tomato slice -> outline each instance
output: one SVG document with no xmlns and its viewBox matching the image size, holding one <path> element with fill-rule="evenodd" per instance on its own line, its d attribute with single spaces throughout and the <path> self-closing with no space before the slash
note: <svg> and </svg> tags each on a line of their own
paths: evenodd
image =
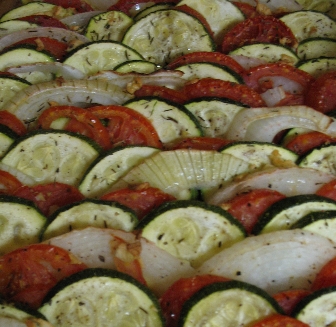
<svg viewBox="0 0 336 327">
<path fill-rule="evenodd" d="M 86 1 L 82 0 L 44 0 L 44 2 L 45 2 L 59 6 L 65 8 L 73 8 L 79 13 L 84 12 L 93 11 L 93 9 Z"/>
<path fill-rule="evenodd" d="M 63 59 L 67 53 L 68 46 L 67 43 L 58 41 L 58 40 L 46 37 L 32 37 L 34 38 L 30 38 L 23 40 L 22 40 L 12 45 L 13 46 L 24 44 L 32 45 L 36 47 L 36 49 L 40 51 L 41 50 L 47 51 L 49 53 L 59 61 Z"/>
<path fill-rule="evenodd" d="M 49 129 L 53 121 L 64 117 L 72 119 L 75 119 L 81 123 L 77 125 L 79 127 L 77 132 L 83 135 L 90 136 L 105 150 L 111 148 L 111 144 L 108 131 L 99 119 L 93 113 L 88 110 L 81 108 L 73 106 L 52 106 L 42 112 L 38 119 L 38 128 Z M 90 135 L 87 135 L 87 131 L 91 131 Z M 85 126 L 85 129 L 80 129 L 81 126 Z"/>
<path fill-rule="evenodd" d="M 251 107 L 262 107 L 266 106 L 266 105 L 260 94 L 248 87 L 248 86 L 227 81 L 210 78 L 204 78 L 194 83 L 187 83 L 184 87 L 182 91 L 188 96 L 190 100 L 201 97 L 217 97 L 230 99 L 247 105 Z"/>
<path fill-rule="evenodd" d="M 0 113 L 0 124 L 4 125 L 8 127 L 16 133 L 17 135 L 22 136 L 26 134 L 27 130 L 27 129 L 23 122 L 20 120 L 13 114 L 7 111 L 3 110 L 1 110 Z"/>
<path fill-rule="evenodd" d="M 61 207 L 84 199 L 85 197 L 80 193 L 78 189 L 73 186 L 56 182 L 36 185 L 31 187 L 27 186 L 23 186 L 17 189 L 13 194 L 15 196 L 33 201 L 43 214 L 48 217 L 56 210 Z"/>
<path fill-rule="evenodd" d="M 335 180 L 331 180 L 331 181 L 325 184 L 318 189 L 316 193 L 318 195 L 326 197 L 336 201 L 336 178 Z"/>
<path fill-rule="evenodd" d="M 257 10 L 256 7 L 251 5 L 247 3 L 238 2 L 232 1 L 233 4 L 240 9 L 246 18 L 251 18 L 256 17 L 260 15 Z"/>
<path fill-rule="evenodd" d="M 171 285 L 167 291 L 163 294 L 159 300 L 164 316 L 166 320 L 166 325 L 170 327 L 177 327 L 179 318 L 183 304 L 194 294 L 202 288 L 210 284 L 218 282 L 224 282 L 230 280 L 224 277 L 213 275 L 197 275 L 197 276 L 186 278 L 182 278 L 177 281 Z"/>
<path fill-rule="evenodd" d="M 336 138 L 332 138 L 332 137 L 326 134 L 321 133 L 321 132 L 314 131 L 312 132 L 297 135 L 290 140 L 285 146 L 288 149 L 296 153 L 301 156 L 305 154 L 309 151 L 317 147 L 321 146 L 325 144 L 336 143 Z"/>
<path fill-rule="evenodd" d="M 38 308 L 47 292 L 60 280 L 74 273 L 85 269 L 86 265 L 80 262 L 73 256 L 65 250 L 52 245 L 44 244 L 34 244 L 13 251 L 4 255 L 0 259 L 0 292 L 6 301 L 20 303 L 28 306 L 34 309 Z"/>
<path fill-rule="evenodd" d="M 268 316 L 263 319 L 258 321 L 258 322 L 251 324 L 250 327 L 309 327 L 309 325 L 301 321 L 291 317 L 279 314 L 275 314 Z"/>
<path fill-rule="evenodd" d="M 294 48 L 296 47 L 297 41 L 290 28 L 285 25 L 281 20 L 273 16 L 260 16 L 248 18 L 237 24 L 225 34 L 222 42 L 221 49 L 223 53 L 227 53 L 239 47 L 250 44 L 259 43 L 267 43 L 278 44 Z"/>
<path fill-rule="evenodd" d="M 291 289 L 274 294 L 273 297 L 277 302 L 283 310 L 286 315 L 290 316 L 294 309 L 298 303 L 299 302 L 308 295 L 311 294 L 311 291 L 302 289 Z"/>
<path fill-rule="evenodd" d="M 332 286 L 336 286 L 336 258 L 333 258 L 323 266 L 317 274 L 312 284 L 311 290 L 314 291 L 324 288 L 330 287 Z"/>
<path fill-rule="evenodd" d="M 239 74 L 244 74 L 245 70 L 240 64 L 231 57 L 222 53 L 218 52 L 205 52 L 202 51 L 198 52 L 194 52 L 183 55 L 177 58 L 168 64 L 164 69 L 175 69 L 182 65 L 186 65 L 194 63 L 204 62 L 215 63 L 226 66 L 227 67 Z"/>
<path fill-rule="evenodd" d="M 308 89 L 305 100 L 305 104 L 323 113 L 327 113 L 336 110 L 336 71 L 331 71 L 325 73 L 319 77 L 312 83 Z"/>
<path fill-rule="evenodd" d="M 164 192 L 159 189 L 151 187 L 147 184 L 143 184 L 133 189 L 123 189 L 111 192 L 106 194 L 101 197 L 102 200 L 116 201 L 134 210 L 137 216 L 140 220 L 151 211 L 167 201 L 171 201 L 175 200 L 175 197 Z"/>
<path fill-rule="evenodd" d="M 144 145 L 156 147 L 162 149 L 162 144 L 156 130 L 147 118 L 134 110 L 126 107 L 114 105 L 107 106 L 98 106 L 87 109 L 99 118 L 99 119 L 107 121 L 107 128 L 111 142 L 112 142 L 113 146 L 138 145 Z"/>
<path fill-rule="evenodd" d="M 243 76 L 246 85 L 252 89 L 259 93 L 263 92 L 274 87 L 272 80 L 268 79 L 270 77 L 284 77 L 301 85 L 302 89 L 300 93 L 305 93 L 307 89 L 310 84 L 314 79 L 310 74 L 291 65 L 283 63 L 268 63 L 254 67 L 253 67 L 247 71 Z"/>
<path fill-rule="evenodd" d="M 23 184 L 14 176 L 6 171 L 0 170 L 0 194 L 4 194 L 13 195 L 16 190 L 23 186 Z"/>
<path fill-rule="evenodd" d="M 248 233 L 251 234 L 254 226 L 257 222 L 261 214 L 272 204 L 286 197 L 286 196 L 277 191 L 268 189 L 253 189 L 251 191 L 239 194 L 230 200 L 220 205 L 242 223 Z"/>
<path fill-rule="evenodd" d="M 150 85 L 142 85 L 141 88 L 134 92 L 135 97 L 153 96 L 172 101 L 176 103 L 183 104 L 188 100 L 188 97 L 182 92 L 166 87 L 162 86 Z"/>
<path fill-rule="evenodd" d="M 68 29 L 68 27 L 58 19 L 51 16 L 45 15 L 29 15 L 31 16 L 27 16 L 16 18 L 19 20 L 26 21 L 31 23 L 36 24 L 42 27 L 54 27 Z"/>
<path fill-rule="evenodd" d="M 231 143 L 234 141 L 219 138 L 207 137 L 191 137 L 182 140 L 175 144 L 174 143 L 173 149 L 187 149 L 208 150 L 214 150 L 218 151 L 226 145 Z"/>
</svg>

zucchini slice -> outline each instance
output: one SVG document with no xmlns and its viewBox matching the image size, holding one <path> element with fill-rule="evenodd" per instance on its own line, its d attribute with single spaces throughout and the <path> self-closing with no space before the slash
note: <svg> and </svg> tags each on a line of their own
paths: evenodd
<svg viewBox="0 0 336 327">
<path fill-rule="evenodd" d="M 38 25 L 30 22 L 13 19 L 14 20 L 10 20 L 6 21 L 0 23 L 0 37 L 3 37 L 10 34 L 14 32 L 21 31 L 27 29 L 38 27 Z"/>
<path fill-rule="evenodd" d="M 333 0 L 296 0 L 296 2 L 300 4 L 303 8 L 305 10 L 309 10 L 318 11 L 326 13 L 330 10 L 335 6 L 335 1 Z"/>
<path fill-rule="evenodd" d="M 304 61 L 307 60 L 320 58 L 325 57 L 336 57 L 336 39 L 326 38 L 311 38 L 303 41 L 299 44 L 297 49 L 297 53 L 300 59 Z"/>
<path fill-rule="evenodd" d="M 306 39 L 316 37 L 324 37 L 329 38 L 336 39 L 336 21 L 331 18 L 325 14 L 320 12 L 308 10 L 301 10 L 303 11 L 298 11 L 287 14 L 280 18 L 292 31 L 298 42 L 300 42 Z"/>
<path fill-rule="evenodd" d="M 18 135 L 5 125 L 0 124 L 0 159 L 3 157 L 10 147 L 18 137 Z"/>
<path fill-rule="evenodd" d="M 297 229 L 295 228 L 306 230 L 323 236 L 335 242 L 336 242 L 336 211 L 332 210 L 322 211 L 312 212 L 301 218 L 296 223 L 292 225 L 291 229 Z"/>
<path fill-rule="evenodd" d="M 87 43 L 77 47 L 67 55 L 63 62 L 64 63 L 77 69 L 88 75 L 92 75 L 98 72 L 109 70 L 113 70 L 118 65 L 126 61 L 133 60 L 142 60 L 143 58 L 139 53 L 126 45 L 116 41 L 94 41 L 96 42 Z"/>
<path fill-rule="evenodd" d="M 42 236 L 44 241 L 53 237 L 61 235 L 76 229 L 76 230 L 83 229 L 87 227 L 108 228 L 117 229 L 127 231 L 132 231 L 138 223 L 138 220 L 135 213 L 130 209 L 118 203 L 110 201 L 87 199 L 64 207 L 54 213 L 50 218 L 50 222 L 45 229 Z"/>
<path fill-rule="evenodd" d="M 99 157 L 92 163 L 79 185 L 79 189 L 84 196 L 92 198 L 98 198 L 107 192 L 112 185 L 122 176 L 126 174 L 131 169 L 145 159 L 160 151 L 159 149 L 145 146 L 128 146 L 124 147 L 116 148 L 109 151 L 102 156 Z"/>
<path fill-rule="evenodd" d="M 312 327 L 321 327 L 332 326 L 336 321 L 336 287 L 329 287 L 314 292 L 306 297 L 301 301 L 298 304 L 294 310 L 293 315 L 295 318 L 307 324 Z"/>
<path fill-rule="evenodd" d="M 257 44 L 246 45 L 238 48 L 230 52 L 229 55 L 236 56 L 242 56 L 259 59 L 269 63 L 282 62 L 286 62 L 295 65 L 299 60 L 299 59 L 295 52 L 291 49 L 287 47 L 280 45 L 271 44 L 263 43 L 255 43 Z"/>
<path fill-rule="evenodd" d="M 186 301 L 182 308 L 178 325 L 180 327 L 222 326 L 248 326 L 266 316 L 277 313 L 283 312 L 276 301 L 267 293 L 254 285 L 239 281 L 232 280 L 227 282 L 217 282 L 204 287 L 193 295 L 190 299 Z"/>
<path fill-rule="evenodd" d="M 133 73 L 148 74 L 153 73 L 159 68 L 153 63 L 148 61 L 142 60 L 129 60 L 131 61 L 126 61 L 118 65 L 114 68 L 114 71 L 121 73 Z"/>
<path fill-rule="evenodd" d="M 39 211 L 31 201 L 29 201 L 10 196 L 2 195 L 0 198 L 0 223 L 1 227 L 0 250 L 0 255 L 10 252 L 20 247 L 39 242 L 41 233 L 47 221 L 45 216 Z"/>
<path fill-rule="evenodd" d="M 241 141 L 226 145 L 224 148 L 220 149 L 222 153 L 226 153 L 248 162 L 255 169 L 259 169 L 270 165 L 280 167 L 293 167 L 298 158 L 297 154 L 281 146 L 275 144 L 263 142 L 255 142 Z"/>
<path fill-rule="evenodd" d="M 126 30 L 133 24 L 133 20 L 128 16 L 124 13 L 120 11 L 109 11 L 100 13 L 92 17 L 89 21 L 83 34 L 91 41 L 111 40 L 120 42 L 121 41 Z"/>
<path fill-rule="evenodd" d="M 246 108 L 246 105 L 228 99 L 207 97 L 201 97 L 185 103 L 184 106 L 195 116 L 199 123 L 202 129 L 204 136 L 215 137 L 224 137 L 232 121 L 237 113 L 244 108 Z"/>
<path fill-rule="evenodd" d="M 175 4 L 173 2 L 169 2 L 169 0 L 166 1 L 168 2 L 158 3 L 154 3 L 154 4 L 144 8 L 145 9 L 140 9 L 140 12 L 139 12 L 133 17 L 134 21 L 137 21 L 142 18 L 149 14 L 158 10 L 168 9 L 172 8 Z"/>
<path fill-rule="evenodd" d="M 189 261 L 192 266 L 196 267 L 223 249 L 230 246 L 246 237 L 246 232 L 240 222 L 234 218 L 231 214 L 219 207 L 210 205 L 199 201 L 176 201 L 164 204 L 140 221 L 136 229 L 142 230 L 141 236 L 154 243 L 159 247 L 176 257 L 180 259 Z"/>
<path fill-rule="evenodd" d="M 163 143 L 168 143 L 184 137 L 202 136 L 202 130 L 196 118 L 183 106 L 173 102 L 157 97 L 147 96 L 149 97 L 139 97 L 123 104 L 125 106 L 138 112 L 150 120 L 157 132 L 160 140 Z"/>
<path fill-rule="evenodd" d="M 331 210 L 336 210 L 336 201 L 331 200 L 331 199 L 313 194 L 307 194 L 305 195 L 300 195 L 288 197 L 276 202 L 265 211 L 259 219 L 253 230 L 253 234 L 260 234 L 269 233 L 275 231 L 290 229 L 293 225 L 303 217 L 312 212 Z"/>
<path fill-rule="evenodd" d="M 76 134 L 63 131 L 45 130 L 40 130 L 35 132 L 30 133 L 14 142 L 2 160 L 3 163 L 16 169 L 32 177 L 38 183 L 50 183 L 55 181 L 72 185 L 76 187 L 91 163 L 98 157 L 100 150 L 99 146 L 92 140 L 86 137 Z"/>
<path fill-rule="evenodd" d="M 126 45 L 136 50 L 148 61 L 154 62 L 156 65 L 164 66 L 172 60 L 186 53 L 200 51 L 215 51 L 215 45 L 213 40 L 209 33 L 197 18 L 178 10 L 168 9 L 158 10 L 149 14 L 135 22 L 126 32 L 122 41 Z"/>
<path fill-rule="evenodd" d="M 96 269 L 86 269 L 67 278 L 58 283 L 50 292 L 46 297 L 44 303 L 39 310 L 54 326 L 70 327 L 71 326 L 112 326 L 116 327 L 129 326 L 139 326 L 164 327 L 163 317 L 157 300 L 150 290 L 129 276 L 115 271 L 104 269 L 94 268 Z"/>
<path fill-rule="evenodd" d="M 163 191 L 174 196 L 178 199 L 183 200 L 190 199 L 191 191 L 195 189 L 215 189 L 219 186 L 239 175 L 250 171 L 250 166 L 247 162 L 228 154 L 223 154 L 216 151 L 197 150 L 181 149 L 182 150 L 165 151 L 161 151 L 146 159 L 141 163 L 130 170 L 126 175 L 122 177 L 113 185 L 112 189 L 117 189 L 133 185 L 136 185 L 147 182 L 153 187 L 157 187 Z"/>
<path fill-rule="evenodd" d="M 320 57 L 322 58 L 316 58 L 308 60 L 298 62 L 297 67 L 298 68 L 312 75 L 313 77 L 317 78 L 321 75 L 328 71 L 335 70 L 336 70 L 336 57 L 330 58 L 326 58 Z"/>
</svg>

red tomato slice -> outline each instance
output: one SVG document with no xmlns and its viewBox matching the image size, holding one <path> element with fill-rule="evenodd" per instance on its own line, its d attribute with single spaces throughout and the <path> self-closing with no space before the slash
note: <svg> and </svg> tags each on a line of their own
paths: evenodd
<svg viewBox="0 0 336 327">
<path fill-rule="evenodd" d="M 182 91 L 189 97 L 189 100 L 201 97 L 217 97 L 230 99 L 247 105 L 251 107 L 262 107 L 266 106 L 264 101 L 259 94 L 247 86 L 242 84 L 239 84 L 227 81 L 209 78 L 204 78 L 194 83 L 189 83 L 185 85 Z"/>
<path fill-rule="evenodd" d="M 323 113 L 327 113 L 336 110 L 336 71 L 331 71 L 325 73 L 319 77 L 312 83 L 308 89 L 305 100 L 305 104 Z"/>
<path fill-rule="evenodd" d="M 54 27 L 68 29 L 68 27 L 58 19 L 51 16 L 45 15 L 29 15 L 31 16 L 26 16 L 18 18 L 16 19 L 20 20 L 25 21 L 35 24 L 36 24 L 42 27 Z"/>
<path fill-rule="evenodd" d="M 0 113 L 0 124 L 4 125 L 8 127 L 20 136 L 22 136 L 26 134 L 27 130 L 26 126 L 24 125 L 22 121 L 18 119 L 15 115 L 7 111 L 3 110 L 1 110 Z"/>
<path fill-rule="evenodd" d="M 88 110 L 102 120 L 108 121 L 107 126 L 108 133 L 113 146 L 138 145 L 144 145 L 162 148 L 162 144 L 155 129 L 149 120 L 144 116 L 132 109 L 126 107 L 114 105 L 110 105 L 108 106 L 98 106 L 90 108 Z"/>
<path fill-rule="evenodd" d="M 334 180 L 333 180 L 328 183 L 327 183 L 320 187 L 316 193 L 318 195 L 326 197 L 336 201 L 336 179 Z"/>
<path fill-rule="evenodd" d="M 239 47 L 250 44 L 259 43 L 267 43 L 278 44 L 290 47 L 296 47 L 297 41 L 291 30 L 279 19 L 273 16 L 258 16 L 256 17 L 249 18 L 237 24 L 225 34 L 222 42 L 221 49 L 223 53 L 227 53 Z"/>
<path fill-rule="evenodd" d="M 269 89 L 273 88 L 273 81 L 266 79 L 269 77 L 284 77 L 297 83 L 301 85 L 303 89 L 301 93 L 305 93 L 305 92 L 310 84 L 314 79 L 310 74 L 291 65 L 283 63 L 269 63 L 257 66 L 250 69 L 245 73 L 243 77 L 246 85 L 252 89 L 259 93 L 264 92 Z"/>
<path fill-rule="evenodd" d="M 309 325 L 301 321 L 291 317 L 283 315 L 277 314 L 273 314 L 273 315 L 265 317 L 264 319 L 260 320 L 257 322 L 250 325 L 250 327 L 309 327 Z"/>
<path fill-rule="evenodd" d="M 184 278 L 180 279 L 171 285 L 167 291 L 162 295 L 159 301 L 166 321 L 166 325 L 170 327 L 177 327 L 180 314 L 183 305 L 189 298 L 203 287 L 213 283 L 220 282 L 224 282 L 230 280 L 224 277 L 212 275 L 198 275 L 194 277 Z"/>
<path fill-rule="evenodd" d="M 175 69 L 182 65 L 187 65 L 192 63 L 207 62 L 211 63 L 215 63 L 226 66 L 237 73 L 241 74 L 245 72 L 245 70 L 239 63 L 229 56 L 219 52 L 192 52 L 179 57 L 174 60 L 167 65 L 164 69 Z"/>
<path fill-rule="evenodd" d="M 67 117 L 68 118 L 75 119 L 80 122 L 79 127 L 85 125 L 85 129 L 78 129 L 77 132 L 83 135 L 87 135 L 87 129 L 91 132 L 90 136 L 105 150 L 111 148 L 111 144 L 109 134 L 107 129 L 97 117 L 93 113 L 88 110 L 82 108 L 71 106 L 52 106 L 42 112 L 38 119 L 38 127 L 45 129 L 49 129 L 53 121 L 59 118 Z"/>
<path fill-rule="evenodd" d="M 154 96 L 181 104 L 184 104 L 188 99 L 188 97 L 183 93 L 177 90 L 171 89 L 167 87 L 162 86 L 150 85 L 143 85 L 141 88 L 134 92 L 135 97 Z"/>
<path fill-rule="evenodd" d="M 167 3 L 167 0 L 120 0 L 108 8 L 108 10 L 114 10 L 121 11 L 127 14 L 127 15 L 131 15 L 132 8 L 133 9 L 137 7 L 135 6 L 141 6 L 141 4 L 145 4 L 148 3 L 149 5 L 155 3 L 153 4 L 160 3 Z M 173 0 L 168 2 L 172 3 L 177 3 L 180 1 L 178 0 Z"/>
<path fill-rule="evenodd" d="M 188 149 L 209 150 L 214 150 L 218 151 L 219 150 L 226 145 L 232 143 L 233 141 L 228 140 L 219 138 L 207 137 L 191 137 L 189 138 L 183 139 L 173 146 L 173 149 Z"/>
<path fill-rule="evenodd" d="M 314 291 L 324 288 L 334 286 L 336 286 L 336 258 L 333 258 L 323 266 L 317 274 L 312 284 L 311 290 Z"/>
<path fill-rule="evenodd" d="M 36 37 L 32 38 L 29 38 L 18 42 L 12 45 L 13 46 L 25 44 L 31 45 L 35 46 L 38 51 L 42 51 L 43 50 L 48 52 L 49 53 L 58 60 L 62 60 L 67 53 L 68 46 L 65 42 L 61 42 L 55 39 L 50 38 L 46 37 Z"/>
<path fill-rule="evenodd" d="M 267 189 L 254 189 L 250 191 L 245 193 L 239 194 L 232 199 L 220 205 L 224 208 L 242 223 L 248 233 L 251 234 L 253 228 L 262 213 L 272 204 L 286 197 L 278 191 Z"/>
<path fill-rule="evenodd" d="M 290 316 L 292 312 L 296 306 L 298 302 L 311 293 L 312 292 L 308 290 L 298 289 L 293 289 L 291 290 L 284 291 L 273 295 L 273 297 L 278 303 L 283 310 L 286 315 Z"/>
<path fill-rule="evenodd" d="M 102 200 L 116 201 L 134 210 L 137 215 L 138 219 L 142 219 L 146 215 L 152 210 L 156 208 L 165 202 L 175 200 L 175 197 L 164 192 L 159 189 L 151 187 L 147 184 L 143 184 L 134 189 L 123 189 L 115 191 L 108 193 L 101 197 Z"/>
<path fill-rule="evenodd" d="M 332 138 L 331 136 L 315 131 L 303 134 L 301 134 L 296 136 L 288 142 L 285 146 L 288 149 L 296 153 L 301 156 L 302 155 L 306 154 L 306 153 L 314 148 L 321 146 L 325 144 L 335 143 L 336 142 L 336 138 Z"/>
<path fill-rule="evenodd" d="M 31 308 L 36 309 L 40 306 L 41 302 L 48 291 L 61 279 L 86 268 L 86 265 L 80 262 L 67 251 L 52 245 L 44 244 L 34 244 L 16 250 L 6 254 L 0 258 L 0 293 L 5 299 L 10 302 L 14 301 L 28 306 Z"/>
<path fill-rule="evenodd" d="M 30 187 L 28 186 L 23 186 L 19 188 L 15 191 L 13 195 L 19 197 L 27 199 L 33 201 L 45 216 L 49 216 L 56 210 L 61 207 L 84 199 L 85 197 L 80 193 L 78 189 L 73 186 L 61 183 L 54 182 L 47 184 L 42 184 Z"/>
<path fill-rule="evenodd" d="M 83 0 L 44 0 L 44 2 L 45 2 L 59 6 L 65 8 L 73 8 L 79 13 L 84 12 L 93 11 L 93 9 L 88 3 Z"/>
<path fill-rule="evenodd" d="M 4 194 L 13 195 L 16 190 L 23 186 L 23 184 L 14 176 L 6 171 L 0 170 L 0 194 Z"/>
</svg>

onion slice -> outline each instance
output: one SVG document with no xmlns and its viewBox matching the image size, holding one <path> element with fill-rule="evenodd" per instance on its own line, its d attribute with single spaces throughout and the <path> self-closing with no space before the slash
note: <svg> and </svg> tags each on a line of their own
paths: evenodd
<svg viewBox="0 0 336 327">
<path fill-rule="evenodd" d="M 61 18 L 61 22 L 71 28 L 75 28 L 79 30 L 81 30 L 86 27 L 86 26 L 89 22 L 91 18 L 103 12 L 104 11 L 100 11 L 96 10 L 98 11 L 92 11 L 80 13 L 78 13 L 74 15 L 68 16 L 62 19 Z"/>
<path fill-rule="evenodd" d="M 239 140 L 268 142 L 272 142 L 277 133 L 283 130 L 296 127 L 300 127 L 324 133 L 332 136 L 336 136 L 336 121 L 332 118 L 321 113 L 307 106 L 301 105 L 297 105 L 295 106 L 286 106 L 270 108 L 266 107 L 260 108 L 249 108 L 241 110 L 234 118 L 229 129 L 225 136 L 227 138 L 233 140 Z"/>
<path fill-rule="evenodd" d="M 198 272 L 201 274 L 213 274 L 246 282 L 257 286 L 272 294 L 286 290 L 293 289 L 309 289 L 313 280 L 320 269 L 330 260 L 336 256 L 336 244 L 326 238 L 316 234 L 301 230 L 287 230 L 285 231 L 279 231 L 247 238 L 224 250 L 210 259 L 201 266 Z"/>
<path fill-rule="evenodd" d="M 211 204 L 218 205 L 232 198 L 238 194 L 249 191 L 253 189 L 261 189 L 266 188 L 277 191 L 287 196 L 294 196 L 294 195 L 314 193 L 323 185 L 336 178 L 333 174 L 323 172 L 310 168 L 292 167 L 290 168 L 271 168 L 249 174 L 244 178 L 230 183 L 223 186 L 215 192 L 206 196 L 206 202 Z"/>
<path fill-rule="evenodd" d="M 3 110 L 6 110 L 14 114 L 29 127 L 46 108 L 50 107 L 53 102 L 59 105 L 74 105 L 81 106 L 94 103 L 103 105 L 116 104 L 122 104 L 131 98 L 131 95 L 116 85 L 108 81 L 98 80 L 73 80 L 63 81 L 57 80 L 29 86 L 19 92 L 4 105 Z"/>
</svg>

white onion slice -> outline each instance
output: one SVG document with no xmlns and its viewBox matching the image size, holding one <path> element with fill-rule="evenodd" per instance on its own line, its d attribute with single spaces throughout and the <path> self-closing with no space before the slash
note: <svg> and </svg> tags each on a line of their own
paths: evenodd
<svg viewBox="0 0 336 327">
<path fill-rule="evenodd" d="M 96 79 L 98 80 L 76 80 L 60 81 L 58 80 L 29 86 L 19 92 L 4 105 L 3 110 L 6 110 L 14 114 L 28 126 L 35 121 L 40 114 L 54 102 L 60 105 L 74 105 L 80 106 L 84 104 L 88 104 L 95 103 L 104 105 L 115 104 L 122 104 L 131 98 L 131 95 L 126 92 L 116 85 L 108 81 Z"/>
<path fill-rule="evenodd" d="M 142 273 L 147 284 L 157 296 L 161 296 L 173 283 L 179 279 L 194 276 L 196 273 L 195 269 L 191 267 L 188 261 L 179 259 L 165 251 L 161 249 L 153 243 L 143 238 L 140 239 L 141 245 L 141 251 L 140 258 L 142 265 Z"/>
<path fill-rule="evenodd" d="M 319 269 L 330 260 L 336 256 L 336 251 L 335 244 L 326 238 L 312 233 L 300 230 L 285 230 L 247 238 L 229 248 L 224 250 L 207 261 L 203 265 L 199 270 L 199 274 L 213 274 L 235 279 L 253 284 L 272 294 L 282 291 L 292 289 L 309 289 Z"/>
<path fill-rule="evenodd" d="M 336 136 L 336 121 L 332 118 L 321 113 L 309 107 L 302 105 L 297 105 L 295 106 L 286 106 L 270 108 L 249 108 L 241 110 L 234 118 L 228 131 L 225 137 L 232 140 L 238 140 L 272 142 L 277 133 L 283 130 L 295 127 L 301 127 L 324 133 L 332 136 Z"/>
<path fill-rule="evenodd" d="M 62 19 L 61 18 L 61 22 L 69 27 L 75 27 L 81 29 L 85 27 L 87 25 L 91 18 L 103 12 L 104 11 L 100 11 L 96 10 L 98 11 L 92 11 L 80 13 L 74 15 L 68 16 Z"/>
<path fill-rule="evenodd" d="M 45 320 L 40 319 L 36 318 L 31 318 L 23 319 L 26 321 L 22 321 L 14 318 L 4 316 L 0 316 L 0 326 L 13 327 L 53 327 L 50 323 Z"/>
<path fill-rule="evenodd" d="M 242 55 L 230 55 L 230 57 L 231 57 L 241 65 L 244 69 L 248 70 L 251 68 L 267 63 L 267 61 L 263 59 L 253 57 L 249 57 Z"/>
<path fill-rule="evenodd" d="M 272 12 L 273 13 L 284 12 L 282 11 L 289 12 L 298 11 L 303 9 L 302 7 L 297 1 L 293 0 L 281 0 L 283 1 L 275 0 L 258 0 L 258 3 L 266 5 Z"/>
<path fill-rule="evenodd" d="M 249 191 L 253 189 L 260 189 L 264 188 L 277 191 L 287 196 L 291 196 L 303 194 L 313 194 L 323 185 L 336 178 L 333 174 L 326 173 L 310 168 L 292 167 L 287 169 L 277 168 L 272 168 L 247 175 L 244 179 L 232 182 L 224 186 L 206 198 L 206 202 L 216 205 L 218 205 L 232 198 L 238 194 Z"/>
<path fill-rule="evenodd" d="M 273 107 L 277 105 L 280 101 L 286 97 L 286 94 L 283 88 L 281 87 L 276 87 L 271 89 L 270 89 L 262 93 L 261 96 L 265 102 L 268 107 Z"/>
<path fill-rule="evenodd" d="M 29 38 L 38 37 L 49 37 L 57 40 L 63 42 L 70 44 L 86 43 L 90 41 L 85 36 L 73 31 L 61 28 L 51 27 L 38 27 L 36 28 L 32 28 L 24 30 L 17 31 L 5 36 L 0 39 L 0 51 L 11 45 L 15 43 Z"/>
<path fill-rule="evenodd" d="M 67 80 L 70 79 L 85 79 L 85 74 L 81 71 L 71 66 L 58 62 L 47 62 L 45 63 L 38 63 L 31 65 L 23 65 L 16 67 L 12 67 L 6 70 L 11 73 L 16 74 L 28 73 L 38 71 L 44 73 L 49 73 L 57 75 L 62 77 Z"/>
</svg>

